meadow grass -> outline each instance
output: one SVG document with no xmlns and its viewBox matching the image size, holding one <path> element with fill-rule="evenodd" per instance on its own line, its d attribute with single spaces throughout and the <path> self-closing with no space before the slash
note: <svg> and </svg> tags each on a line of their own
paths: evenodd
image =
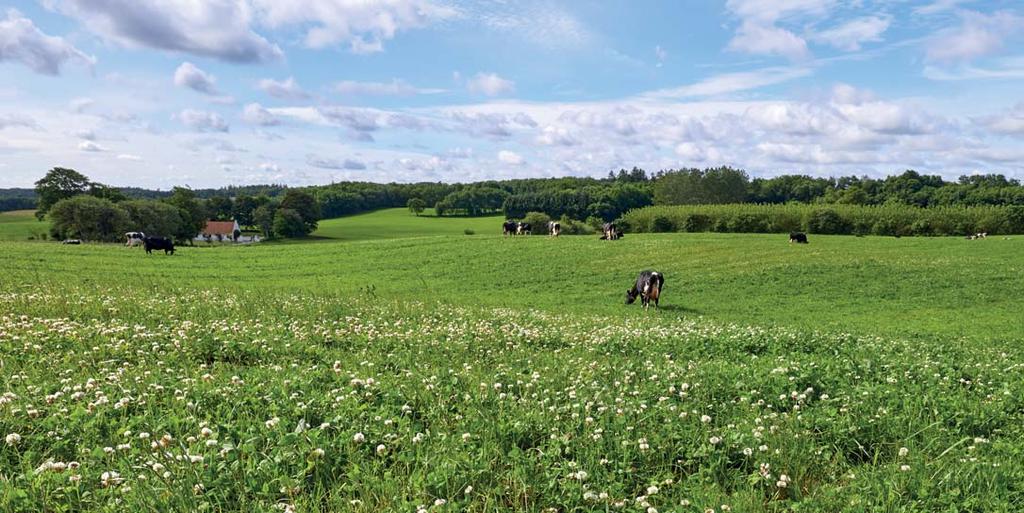
<svg viewBox="0 0 1024 513">
<path fill-rule="evenodd" d="M 34 211 L 28 210 L 0 212 L 0 240 L 19 241 L 23 241 L 33 238 L 38 240 L 42 240 L 43 236 L 48 236 L 49 224 L 45 222 L 39 222 L 34 215 Z"/>
<path fill-rule="evenodd" d="M 983 240 L 815 236 L 809 245 L 788 245 L 785 236 L 724 234 L 630 234 L 616 243 L 583 237 L 505 239 L 492 234 L 455 234 L 384 240 L 183 248 L 171 258 L 113 245 L 65 245 L 0 241 L 0 469 L 0 511 L 469 511 L 1019 511 L 1024 505 L 1024 407 L 1023 238 Z M 668 278 L 660 312 L 622 305 L 625 290 L 643 267 L 662 270 Z M 356 234 L 360 225 L 371 238 L 388 223 L 354 217 L 336 221 L 337 233 Z"/>
<path fill-rule="evenodd" d="M 432 209 L 427 209 L 419 216 L 415 216 L 406 209 L 395 208 L 321 221 L 314 237 L 348 241 L 388 239 L 445 235 L 464 235 L 467 229 L 479 235 L 487 235 L 500 234 L 503 218 L 499 216 L 465 217 L 437 217 Z"/>
</svg>

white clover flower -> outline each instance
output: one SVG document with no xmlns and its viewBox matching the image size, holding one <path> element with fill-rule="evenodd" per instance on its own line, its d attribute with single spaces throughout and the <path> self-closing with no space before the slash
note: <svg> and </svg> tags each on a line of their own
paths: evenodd
<svg viewBox="0 0 1024 513">
<path fill-rule="evenodd" d="M 906 472 L 910 470 L 912 468 L 908 465 L 904 464 L 905 465 L 901 465 L 899 469 L 902 472 Z"/>
<path fill-rule="evenodd" d="M 384 453 L 387 451 L 387 447 L 383 444 L 379 444 L 376 448 L 376 453 L 379 455 Z"/>
<path fill-rule="evenodd" d="M 709 442 L 713 445 L 718 445 L 723 440 L 719 437 L 717 436 L 714 436 L 710 437 Z"/>
<path fill-rule="evenodd" d="M 203 427 L 200 432 L 200 435 L 205 438 L 209 437 L 213 435 L 213 431 L 209 428 L 207 427 Z"/>
<path fill-rule="evenodd" d="M 473 491 L 473 487 L 472 485 L 468 485 L 465 489 L 464 491 L 464 495 L 470 495 Z"/>
<path fill-rule="evenodd" d="M 712 419 L 710 416 L 705 414 L 701 416 L 701 422 L 704 423 L 710 423 Z"/>
<path fill-rule="evenodd" d="M 357 432 L 353 437 L 353 441 L 357 443 L 362 443 L 365 441 L 365 437 L 362 432 Z"/>
<path fill-rule="evenodd" d="M 8 446 L 14 446 L 20 443 L 22 439 L 21 435 L 17 433 L 10 433 L 5 437 L 5 441 Z"/>
<path fill-rule="evenodd" d="M 657 494 L 660 490 L 657 486 L 652 485 L 647 488 L 646 492 L 648 496 Z"/>
<path fill-rule="evenodd" d="M 905 447 L 901 447 L 898 452 L 899 457 L 905 457 L 909 453 L 909 449 Z"/>
</svg>

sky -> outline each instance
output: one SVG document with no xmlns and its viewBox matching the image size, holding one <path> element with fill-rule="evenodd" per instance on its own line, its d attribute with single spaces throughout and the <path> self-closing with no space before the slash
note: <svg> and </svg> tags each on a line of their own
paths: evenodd
<svg viewBox="0 0 1024 513">
<path fill-rule="evenodd" d="M 308 185 L 347 180 L 384 182 L 455 181 L 558 176 L 605 176 L 609 170 L 734 166 L 757 178 L 784 174 L 885 176 L 909 169 L 945 177 L 994 172 L 1024 179 L 1024 7 L 1019 0 L 310 0 L 299 2 L 269 0 L 0 0 L 0 187 L 29 187 L 52 167 L 71 167 L 104 184 L 167 189 L 180 184 L 198 188 L 264 183 Z"/>
</svg>

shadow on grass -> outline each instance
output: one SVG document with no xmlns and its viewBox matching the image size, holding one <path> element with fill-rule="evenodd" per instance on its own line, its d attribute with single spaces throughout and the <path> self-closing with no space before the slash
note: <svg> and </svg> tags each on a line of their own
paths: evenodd
<svg viewBox="0 0 1024 513">
<path fill-rule="evenodd" d="M 664 311 L 680 313 L 686 313 L 698 315 L 702 315 L 705 313 L 700 310 L 682 305 L 670 304 L 666 305 L 660 305 L 658 309 L 660 311 Z"/>
</svg>

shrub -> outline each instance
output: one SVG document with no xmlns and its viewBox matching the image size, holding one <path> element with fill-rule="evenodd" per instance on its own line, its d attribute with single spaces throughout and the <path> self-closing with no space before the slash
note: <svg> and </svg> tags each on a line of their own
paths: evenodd
<svg viewBox="0 0 1024 513">
<path fill-rule="evenodd" d="M 711 226 L 711 219 L 707 214 L 692 213 L 685 216 L 682 227 L 687 232 L 703 232 L 708 230 Z"/>
<path fill-rule="evenodd" d="M 767 218 L 751 213 L 741 213 L 730 220 L 729 229 L 730 232 L 748 233 L 761 233 L 769 231 L 769 223 Z"/>
<path fill-rule="evenodd" d="M 671 218 L 666 215 L 658 215 L 653 218 L 652 227 L 652 232 L 671 232 L 675 231 L 675 227 L 673 222 Z"/>
<path fill-rule="evenodd" d="M 467 228 L 468 229 L 464 229 L 464 234 L 467 235 L 475 235 L 475 231 Z"/>
<path fill-rule="evenodd" d="M 539 212 L 529 212 L 523 217 L 522 222 L 531 224 L 532 234 L 546 234 L 547 224 L 550 220 L 549 215 Z M 566 226 L 563 226 L 563 230 L 565 230 Z"/>
<path fill-rule="evenodd" d="M 844 218 L 838 214 L 834 209 L 817 209 L 811 212 L 807 222 L 808 230 L 813 233 L 824 234 L 844 234 L 850 232 L 850 227 Z"/>
<path fill-rule="evenodd" d="M 129 224 L 129 216 L 125 210 L 109 200 L 86 195 L 82 195 L 58 201 L 51 208 L 48 215 L 51 222 L 51 235 L 56 239 L 74 238 L 92 241 L 113 242 L 122 240 Z"/>
<path fill-rule="evenodd" d="M 290 209 L 282 209 L 277 211 L 274 217 L 273 226 L 273 233 L 277 236 L 286 238 L 307 236 L 309 232 L 309 227 L 298 212 Z"/>
</svg>

